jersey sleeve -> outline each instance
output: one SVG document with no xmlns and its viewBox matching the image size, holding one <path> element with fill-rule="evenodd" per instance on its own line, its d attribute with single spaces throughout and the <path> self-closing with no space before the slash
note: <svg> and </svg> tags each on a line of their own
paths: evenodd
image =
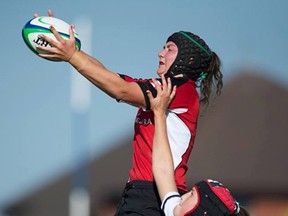
<svg viewBox="0 0 288 216">
<path fill-rule="evenodd" d="M 127 75 L 119 74 L 119 76 L 123 79 L 128 82 L 136 82 L 140 87 L 145 98 L 146 110 L 150 110 L 150 102 L 148 96 L 146 92 L 148 89 L 152 93 L 153 97 L 156 97 L 157 93 L 157 91 L 154 86 L 152 79 L 135 79 L 128 76 Z M 178 87 L 184 84 L 188 81 L 187 79 L 183 79 L 171 78 L 172 86 L 176 85 Z M 162 81 L 161 78 L 157 78 L 156 80 L 158 81 L 160 85 L 162 85 Z"/>
<path fill-rule="evenodd" d="M 181 197 L 179 193 L 177 192 L 170 192 L 166 194 L 162 202 L 161 207 L 162 211 L 164 212 L 165 216 L 174 216 L 174 214 L 173 212 L 175 207 L 180 203 Z"/>
<path fill-rule="evenodd" d="M 120 74 L 118 75 L 123 79 L 128 82 L 135 82 L 139 85 L 141 89 L 145 99 L 146 109 L 146 110 L 150 110 L 150 102 L 148 96 L 146 92 L 148 89 L 152 93 L 153 97 L 156 97 L 157 93 L 157 92 L 153 85 L 152 79 L 138 79 L 132 78 L 126 75 Z"/>
</svg>

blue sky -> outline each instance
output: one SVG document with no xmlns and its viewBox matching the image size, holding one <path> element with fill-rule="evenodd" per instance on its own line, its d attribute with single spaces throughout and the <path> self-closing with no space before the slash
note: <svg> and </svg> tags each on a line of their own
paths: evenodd
<svg viewBox="0 0 288 216">
<path fill-rule="evenodd" d="M 22 40 L 21 31 L 24 24 L 37 12 L 41 15 L 47 15 L 47 10 L 52 9 L 57 17 L 69 23 L 79 23 L 84 20 L 91 24 L 91 41 L 82 41 L 83 47 L 87 47 L 92 55 L 100 60 L 106 67 L 115 72 L 146 78 L 155 76 L 158 63 L 157 53 L 161 50 L 168 36 L 175 31 L 184 30 L 191 31 L 201 36 L 220 57 L 223 63 L 223 72 L 226 81 L 236 76 L 240 69 L 252 68 L 283 86 L 288 87 L 287 58 L 288 45 L 287 41 L 288 30 L 286 22 L 288 18 L 287 12 L 288 2 L 283 0 L 275 2 L 264 0 L 221 1 L 207 0 L 148 0 L 144 1 L 130 0 L 115 1 L 109 0 L 94 1 L 90 0 L 79 1 L 71 0 L 38 2 L 29 0 L 22 0 L 12 3 L 5 0 L 1 2 L 2 40 L 0 95 L 0 207 L 31 192 L 71 167 L 75 158 L 75 148 L 72 143 L 73 135 L 71 97 L 71 68 L 67 63 L 52 62 L 39 58 L 28 49 Z M 136 109 L 125 104 L 118 103 L 85 81 L 90 86 L 91 100 L 86 122 L 87 140 L 86 149 L 91 159 L 113 147 L 109 145 L 119 137 L 127 135 L 132 131 Z"/>
</svg>

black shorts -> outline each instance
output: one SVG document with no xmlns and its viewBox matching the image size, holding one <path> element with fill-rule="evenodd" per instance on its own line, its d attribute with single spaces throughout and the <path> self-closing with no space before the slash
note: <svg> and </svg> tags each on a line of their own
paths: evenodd
<svg viewBox="0 0 288 216">
<path fill-rule="evenodd" d="M 122 195 L 122 197 L 118 205 L 117 210 L 115 216 L 127 216 L 125 215 L 134 216 L 164 216 L 164 214 L 160 207 L 161 206 L 161 202 L 160 198 L 158 194 L 156 185 L 154 182 L 144 181 L 137 180 L 127 183 Z M 183 194 L 183 192 L 180 193 Z"/>
</svg>

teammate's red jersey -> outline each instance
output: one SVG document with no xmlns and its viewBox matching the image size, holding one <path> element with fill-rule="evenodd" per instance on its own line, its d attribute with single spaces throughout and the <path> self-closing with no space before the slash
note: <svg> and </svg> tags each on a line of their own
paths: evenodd
<svg viewBox="0 0 288 216">
<path fill-rule="evenodd" d="M 183 79 L 171 78 L 172 86 L 176 85 L 177 87 L 176 95 L 169 107 L 167 111 L 167 132 L 174 163 L 175 175 L 175 179 L 178 189 L 185 191 L 187 191 L 186 186 L 186 179 L 185 174 L 187 170 L 187 164 L 193 145 L 196 133 L 197 122 L 199 111 L 199 96 L 197 91 L 195 82 L 189 79 Z M 150 105 L 146 90 L 150 90 L 154 96 L 157 94 L 156 90 L 153 86 L 153 80 L 133 79 L 125 75 L 120 75 L 124 80 L 132 82 L 137 82 L 141 88 L 146 101 L 146 108 L 139 107 L 134 126 L 135 133 L 133 143 L 134 151 L 132 161 L 132 167 L 129 174 L 130 181 L 137 180 L 154 181 L 152 170 L 152 148 L 154 133 L 154 117 L 153 113 L 150 109 Z M 157 80 L 161 83 L 161 78 Z"/>
</svg>

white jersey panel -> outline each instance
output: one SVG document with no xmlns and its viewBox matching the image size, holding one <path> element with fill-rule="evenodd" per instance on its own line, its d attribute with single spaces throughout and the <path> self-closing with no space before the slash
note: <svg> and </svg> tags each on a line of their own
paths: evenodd
<svg viewBox="0 0 288 216">
<path fill-rule="evenodd" d="M 191 137 L 191 133 L 187 125 L 176 115 L 180 113 L 178 112 L 181 110 L 181 112 L 186 112 L 187 110 L 188 109 L 175 109 L 175 113 L 173 109 L 167 111 L 167 115 L 166 119 L 167 123 L 167 129 L 168 137 L 172 154 L 174 165 L 174 171 L 181 162 L 182 161 L 182 157 L 187 150 L 189 146 L 189 144 Z"/>
</svg>

